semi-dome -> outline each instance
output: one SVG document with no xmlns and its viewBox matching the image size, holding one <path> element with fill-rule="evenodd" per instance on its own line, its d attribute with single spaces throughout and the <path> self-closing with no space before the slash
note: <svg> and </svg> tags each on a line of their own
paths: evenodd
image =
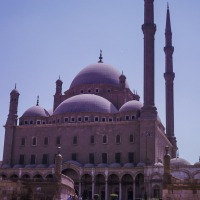
<svg viewBox="0 0 200 200">
<path fill-rule="evenodd" d="M 99 63 L 93 64 L 90 65 L 81 70 L 75 77 L 72 82 L 70 86 L 70 88 L 84 84 L 107 84 L 115 86 L 119 86 L 119 78 L 121 74 L 113 67 L 110 65 L 100 62 Z M 126 82 L 126 88 L 128 88 L 128 84 Z"/>
<path fill-rule="evenodd" d="M 178 166 L 191 165 L 188 161 L 182 158 L 173 158 L 172 160 L 171 158 L 170 165 L 173 166 Z"/>
<path fill-rule="evenodd" d="M 134 165 L 133 163 L 125 163 L 123 167 L 127 168 L 131 168 L 135 166 Z"/>
<path fill-rule="evenodd" d="M 22 117 L 28 117 L 37 116 L 44 117 L 48 117 L 49 115 L 48 111 L 40 106 L 32 106 L 32 107 L 28 109 L 23 113 Z"/>
<path fill-rule="evenodd" d="M 84 112 L 90 112 L 109 113 L 113 113 L 117 112 L 117 110 L 113 104 L 106 99 L 102 97 L 92 94 L 79 94 L 81 95 L 77 95 L 65 100 L 56 108 L 53 114 L 54 115 L 66 113 L 71 112 L 69 113 Z"/>
<path fill-rule="evenodd" d="M 134 111 L 141 110 L 141 109 L 143 105 L 142 103 L 136 100 L 132 100 L 127 102 L 123 105 L 122 106 L 119 110 L 119 112 Z"/>
<path fill-rule="evenodd" d="M 193 164 L 195 165 L 193 166 L 200 167 L 200 162 L 197 162 Z"/>
</svg>

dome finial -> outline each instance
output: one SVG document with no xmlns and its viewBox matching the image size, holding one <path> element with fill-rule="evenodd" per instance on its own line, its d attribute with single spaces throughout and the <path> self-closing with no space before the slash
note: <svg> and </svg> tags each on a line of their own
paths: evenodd
<svg viewBox="0 0 200 200">
<path fill-rule="evenodd" d="M 98 63 L 103 63 L 102 58 L 103 60 L 102 54 L 102 50 L 100 50 L 100 55 Z"/>
<path fill-rule="evenodd" d="M 16 88 L 16 82 L 15 84 L 15 90 Z"/>
<path fill-rule="evenodd" d="M 169 9 L 169 3 L 167 1 L 167 9 Z"/>
<path fill-rule="evenodd" d="M 36 106 L 39 106 L 39 96 L 37 96 L 37 102 Z"/>
</svg>

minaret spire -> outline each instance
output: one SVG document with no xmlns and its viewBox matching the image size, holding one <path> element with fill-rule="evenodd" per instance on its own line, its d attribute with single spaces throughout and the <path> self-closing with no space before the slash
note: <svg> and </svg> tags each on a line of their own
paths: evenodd
<svg viewBox="0 0 200 200">
<path fill-rule="evenodd" d="M 166 25 L 165 32 L 165 45 L 164 49 L 165 55 L 165 71 L 164 75 L 165 81 L 166 104 L 166 134 L 173 146 L 172 153 L 172 158 L 175 158 L 176 156 L 177 149 L 176 138 L 174 135 L 174 86 L 173 81 L 174 83 L 175 74 L 173 71 L 173 56 L 174 48 L 172 45 L 172 34 L 171 27 L 170 16 L 169 5 L 167 5 Z"/>
<path fill-rule="evenodd" d="M 155 66 L 154 61 L 154 37 L 156 30 L 156 26 L 154 23 L 154 0 L 144 0 L 144 23 L 142 26 L 142 28 L 144 36 L 144 105 L 142 109 L 142 112 L 141 117 L 144 118 L 151 118 L 156 119 L 157 117 L 157 110 L 155 106 L 154 97 L 154 71 Z"/>
<path fill-rule="evenodd" d="M 37 101 L 36 106 L 39 106 L 39 96 L 37 96 Z"/>
</svg>

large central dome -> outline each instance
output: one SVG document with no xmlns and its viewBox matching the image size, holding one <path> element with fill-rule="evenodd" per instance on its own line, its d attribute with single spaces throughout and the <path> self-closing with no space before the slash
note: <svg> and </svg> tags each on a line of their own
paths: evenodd
<svg viewBox="0 0 200 200">
<path fill-rule="evenodd" d="M 84 84 L 107 84 L 115 86 L 119 86 L 119 76 L 121 75 L 115 68 L 110 65 L 103 63 L 99 62 L 101 63 L 92 64 L 86 67 L 78 73 L 71 83 L 70 88 Z M 128 88 L 128 84 L 126 82 L 126 88 Z"/>
</svg>

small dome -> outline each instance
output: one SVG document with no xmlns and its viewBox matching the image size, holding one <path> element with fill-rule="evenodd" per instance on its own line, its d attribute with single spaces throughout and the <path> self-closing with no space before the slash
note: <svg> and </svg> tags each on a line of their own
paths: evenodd
<svg viewBox="0 0 200 200">
<path fill-rule="evenodd" d="M 24 168 L 24 165 L 17 164 L 12 167 L 14 168 Z"/>
<path fill-rule="evenodd" d="M 32 107 L 28 109 L 23 113 L 22 117 L 30 117 L 34 116 L 47 117 L 49 116 L 49 113 L 46 111 L 48 110 L 46 110 L 40 106 L 32 106 Z"/>
<path fill-rule="evenodd" d="M 119 86 L 119 81 L 120 73 L 114 68 L 110 65 L 100 62 L 98 63 L 92 64 L 86 67 L 79 72 L 73 80 L 70 86 L 70 88 L 84 84 L 107 84 L 115 86 Z M 128 84 L 126 84 L 126 88 L 128 88 Z"/>
<path fill-rule="evenodd" d="M 38 168 L 47 168 L 47 165 L 45 164 L 39 164 L 35 167 Z"/>
<path fill-rule="evenodd" d="M 1 168 L 5 169 L 10 168 L 12 167 L 8 164 L 3 164 Z"/>
<path fill-rule="evenodd" d="M 134 164 L 132 163 L 125 163 L 124 166 L 126 168 L 130 168 L 134 167 Z"/>
<path fill-rule="evenodd" d="M 78 112 L 90 112 L 109 113 L 116 113 L 117 111 L 117 110 L 113 104 L 104 98 L 93 94 L 79 94 L 81 95 L 77 95 L 63 101 L 55 110 L 53 114 L 53 115 L 66 113 L 69 112 L 73 112 L 71 113 Z"/>
<path fill-rule="evenodd" d="M 144 167 L 145 165 L 146 164 L 141 162 L 137 164 L 137 167 Z"/>
<path fill-rule="evenodd" d="M 120 168 L 121 166 L 121 164 L 119 163 L 112 163 L 108 166 L 111 168 Z"/>
<path fill-rule="evenodd" d="M 171 158 L 170 165 L 173 166 L 180 166 L 191 165 L 188 161 L 182 158 L 173 158 L 172 160 Z"/>
<path fill-rule="evenodd" d="M 193 166 L 200 167 L 200 158 L 199 156 L 199 161 L 193 164 L 195 165 Z"/>
<path fill-rule="evenodd" d="M 95 165 L 91 163 L 88 163 L 83 166 L 86 168 L 93 168 Z"/>
<path fill-rule="evenodd" d="M 26 168 L 35 168 L 37 166 L 34 164 L 29 164 L 24 167 Z"/>
<path fill-rule="evenodd" d="M 70 160 L 65 162 L 65 163 L 69 164 L 67 163 L 75 165 L 79 167 L 82 167 L 82 164 L 78 162 L 73 160 Z"/>
<path fill-rule="evenodd" d="M 103 168 L 108 167 L 108 164 L 104 163 L 101 163 L 96 166 L 99 168 Z"/>
<path fill-rule="evenodd" d="M 119 112 L 134 111 L 141 110 L 141 109 L 143 105 L 142 103 L 136 100 L 132 100 L 127 102 L 123 105 L 122 106 L 119 110 Z"/>
<path fill-rule="evenodd" d="M 200 162 L 196 162 L 194 165 L 194 166 L 199 167 L 200 167 Z"/>
<path fill-rule="evenodd" d="M 47 167 L 50 168 L 55 168 L 55 164 L 51 164 Z"/>
</svg>

